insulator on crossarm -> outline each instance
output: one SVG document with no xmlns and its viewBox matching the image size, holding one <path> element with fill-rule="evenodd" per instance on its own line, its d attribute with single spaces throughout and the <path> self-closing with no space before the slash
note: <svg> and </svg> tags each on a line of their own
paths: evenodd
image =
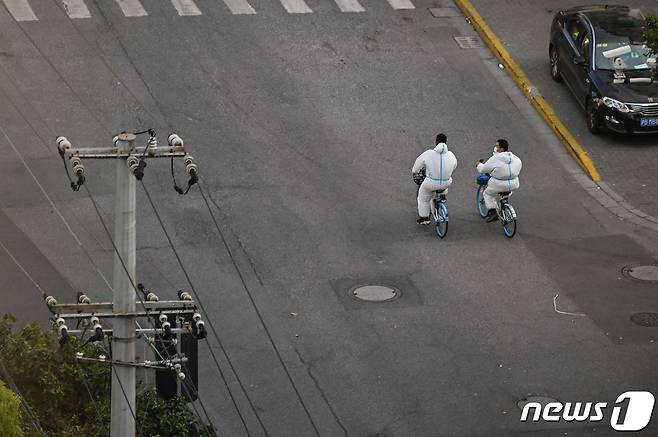
<svg viewBox="0 0 658 437">
<path fill-rule="evenodd" d="M 90 304 L 91 302 L 90 298 L 85 294 L 82 292 L 78 292 L 78 303 L 81 304 Z"/>
<path fill-rule="evenodd" d="M 182 366 L 178 363 L 173 366 L 174 373 L 175 372 L 179 379 L 184 380 L 186 376 L 185 375 L 182 371 Z"/>
<path fill-rule="evenodd" d="M 135 155 L 130 155 L 127 159 L 127 164 L 133 174 L 134 174 L 135 170 L 136 170 L 139 163 L 139 157 Z"/>
<path fill-rule="evenodd" d="M 193 163 L 194 162 L 194 158 L 192 155 L 188 154 L 187 153 L 184 157 L 184 163 L 186 166 Z"/>
<path fill-rule="evenodd" d="M 169 321 L 168 320 L 167 315 L 163 314 L 160 314 L 159 319 L 162 328 L 164 332 L 164 338 L 168 340 L 171 339 L 172 335 L 171 330 L 171 325 Z"/>
<path fill-rule="evenodd" d="M 62 155 L 69 149 L 71 148 L 71 144 L 66 137 L 62 136 L 57 136 L 56 141 L 59 153 Z"/>
<path fill-rule="evenodd" d="M 196 335 L 197 339 L 202 339 L 206 338 L 207 334 L 207 332 L 205 328 L 205 323 L 201 320 L 199 320 L 196 324 L 197 333 Z"/>
<path fill-rule="evenodd" d="M 207 335 L 207 334 L 204 321 L 202 319 L 201 314 L 197 312 L 192 317 L 196 331 L 196 335 L 197 339 L 204 339 Z"/>
<path fill-rule="evenodd" d="M 154 293 L 149 291 L 146 296 L 146 300 L 150 302 L 157 302 L 159 301 L 159 297 Z"/>
<path fill-rule="evenodd" d="M 59 341 L 60 345 L 61 345 L 65 344 L 68 340 L 68 328 L 65 323 L 64 319 L 60 317 L 58 317 L 55 322 L 57 327 L 59 337 Z"/>
<path fill-rule="evenodd" d="M 151 152 L 157 148 L 158 144 L 156 134 L 155 135 L 154 131 L 149 139 L 147 147 L 150 152 Z"/>
<path fill-rule="evenodd" d="M 188 292 L 182 290 L 178 290 L 178 296 L 179 300 L 188 301 L 189 301 L 193 300 L 191 294 Z"/>
<path fill-rule="evenodd" d="M 94 335 L 88 339 L 91 342 L 95 342 L 102 341 L 104 338 L 104 333 L 98 317 L 94 316 L 93 315 L 90 319 L 90 323 L 93 327 Z"/>
<path fill-rule="evenodd" d="M 73 173 L 78 177 L 84 177 L 85 171 L 85 167 L 80 162 L 80 164 L 73 166 Z"/>
<path fill-rule="evenodd" d="M 52 296 L 48 295 L 44 295 L 44 300 L 47 306 L 52 309 L 56 304 L 57 306 L 57 300 Z"/>
<path fill-rule="evenodd" d="M 184 143 L 181 137 L 174 133 L 173 133 L 168 136 L 168 142 L 169 146 L 174 147 L 183 147 Z"/>
<path fill-rule="evenodd" d="M 186 166 L 186 172 L 191 176 L 197 176 L 198 174 L 198 167 L 196 164 L 192 163 L 191 163 L 187 165 Z"/>
</svg>

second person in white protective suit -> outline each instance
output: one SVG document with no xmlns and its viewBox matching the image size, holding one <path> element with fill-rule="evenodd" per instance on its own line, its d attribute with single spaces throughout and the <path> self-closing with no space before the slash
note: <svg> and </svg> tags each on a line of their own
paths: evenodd
<svg viewBox="0 0 658 437">
<path fill-rule="evenodd" d="M 498 139 L 495 144 L 493 154 L 486 162 L 477 164 L 477 171 L 481 174 L 489 174 L 491 177 L 487 183 L 487 187 L 483 193 L 483 197 L 488 213 L 486 217 L 487 222 L 493 222 L 497 217 L 497 210 L 498 206 L 497 195 L 504 192 L 511 192 L 519 188 L 519 175 L 522 168 L 522 163 L 520 159 L 510 151 L 508 142 L 504 139 Z"/>
<path fill-rule="evenodd" d="M 457 160 L 453 152 L 449 151 L 447 145 L 447 136 L 441 132 L 436 138 L 436 146 L 432 149 L 426 150 L 416 159 L 411 172 L 415 175 L 425 169 L 425 178 L 419 188 L 417 199 L 417 205 L 419 217 L 416 222 L 419 224 L 426 225 L 430 224 L 430 203 L 435 191 L 441 191 L 445 193 L 452 182 L 452 174 L 457 166 Z"/>
</svg>

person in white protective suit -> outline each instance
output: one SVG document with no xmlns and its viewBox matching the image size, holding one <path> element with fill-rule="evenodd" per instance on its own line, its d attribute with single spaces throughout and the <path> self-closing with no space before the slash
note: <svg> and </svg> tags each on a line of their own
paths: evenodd
<svg viewBox="0 0 658 437">
<path fill-rule="evenodd" d="M 441 132 L 436 138 L 436 146 L 432 149 L 426 150 L 416 159 L 411 172 L 415 175 L 425 170 L 425 178 L 419 188 L 417 199 L 417 205 L 419 217 L 416 222 L 422 225 L 426 225 L 430 224 L 430 203 L 435 191 L 441 191 L 445 194 L 452 181 L 452 174 L 457 166 L 457 160 L 453 152 L 449 151 L 447 145 L 447 136 Z"/>
<path fill-rule="evenodd" d="M 498 139 L 494 147 L 493 154 L 485 163 L 477 162 L 477 171 L 481 174 L 489 174 L 491 177 L 487 183 L 487 187 L 483 193 L 483 198 L 488 211 L 486 218 L 486 222 L 492 222 L 496 220 L 498 204 L 497 195 L 504 192 L 511 192 L 519 188 L 519 175 L 522 168 L 522 163 L 520 159 L 510 151 L 508 142 L 504 139 Z"/>
</svg>

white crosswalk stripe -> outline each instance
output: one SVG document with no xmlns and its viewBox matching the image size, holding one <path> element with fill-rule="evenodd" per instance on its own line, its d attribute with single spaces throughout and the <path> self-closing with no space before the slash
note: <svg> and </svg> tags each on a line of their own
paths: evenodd
<svg viewBox="0 0 658 437">
<path fill-rule="evenodd" d="M 146 11 L 143 7 L 139 0 L 115 0 L 118 4 L 122 11 L 125 16 L 130 17 L 135 17 L 144 16 L 148 15 Z"/>
<path fill-rule="evenodd" d="M 235 15 L 248 14 L 256 14 L 256 12 L 250 4 L 245 0 L 224 0 L 224 2 L 231 12 L 231 13 Z"/>
<path fill-rule="evenodd" d="M 83 0 L 62 0 L 63 6 L 68 16 L 72 19 L 79 19 L 90 18 L 91 16 L 90 12 Z"/>
<path fill-rule="evenodd" d="M 27 0 L 3 0 L 4 3 L 7 9 L 16 21 L 34 21 L 38 20 L 34 12 L 29 4 Z"/>
<path fill-rule="evenodd" d="M 343 12 L 364 12 L 365 10 L 357 0 L 335 0 L 335 1 L 339 8 Z"/>
<path fill-rule="evenodd" d="M 180 16 L 197 16 L 202 14 L 196 5 L 192 0 L 170 0 Z"/>
<path fill-rule="evenodd" d="M 38 18 L 30 5 L 29 0 L 2 0 L 6 8 L 16 21 L 36 21 Z M 69 18 L 74 19 L 84 19 L 93 17 L 85 2 L 94 0 L 57 0 L 62 6 Z M 126 17 L 141 17 L 149 15 L 139 0 L 114 0 Z M 180 16 L 198 16 L 203 15 L 194 0 L 168 0 Z M 257 13 L 247 0 L 222 0 L 233 15 L 253 14 Z M 279 0 L 289 14 L 309 14 L 313 12 L 305 0 Z M 356 0 L 334 0 L 342 13 L 354 13 L 365 12 L 364 7 Z M 387 0 L 393 10 L 416 9 L 411 0 Z"/>
<path fill-rule="evenodd" d="M 282 4 L 288 13 L 312 13 L 312 11 L 305 2 L 304 0 L 280 0 Z"/>
<path fill-rule="evenodd" d="M 388 1 L 392 8 L 396 10 L 407 9 L 415 9 L 415 7 L 410 0 L 388 0 Z"/>
</svg>

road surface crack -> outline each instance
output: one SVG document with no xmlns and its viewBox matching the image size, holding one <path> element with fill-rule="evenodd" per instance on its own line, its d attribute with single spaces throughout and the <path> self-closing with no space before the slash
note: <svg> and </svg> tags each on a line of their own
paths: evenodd
<svg viewBox="0 0 658 437">
<path fill-rule="evenodd" d="M 308 375 L 313 381 L 314 384 L 322 399 L 323 399 L 335 421 L 341 428 L 345 437 L 349 437 L 349 434 L 346 428 L 341 421 L 325 394 L 323 390 L 320 386 L 319 382 L 312 372 L 312 363 L 308 362 L 303 358 L 301 354 L 297 348 L 293 348 L 299 360 L 305 368 Z"/>
</svg>

